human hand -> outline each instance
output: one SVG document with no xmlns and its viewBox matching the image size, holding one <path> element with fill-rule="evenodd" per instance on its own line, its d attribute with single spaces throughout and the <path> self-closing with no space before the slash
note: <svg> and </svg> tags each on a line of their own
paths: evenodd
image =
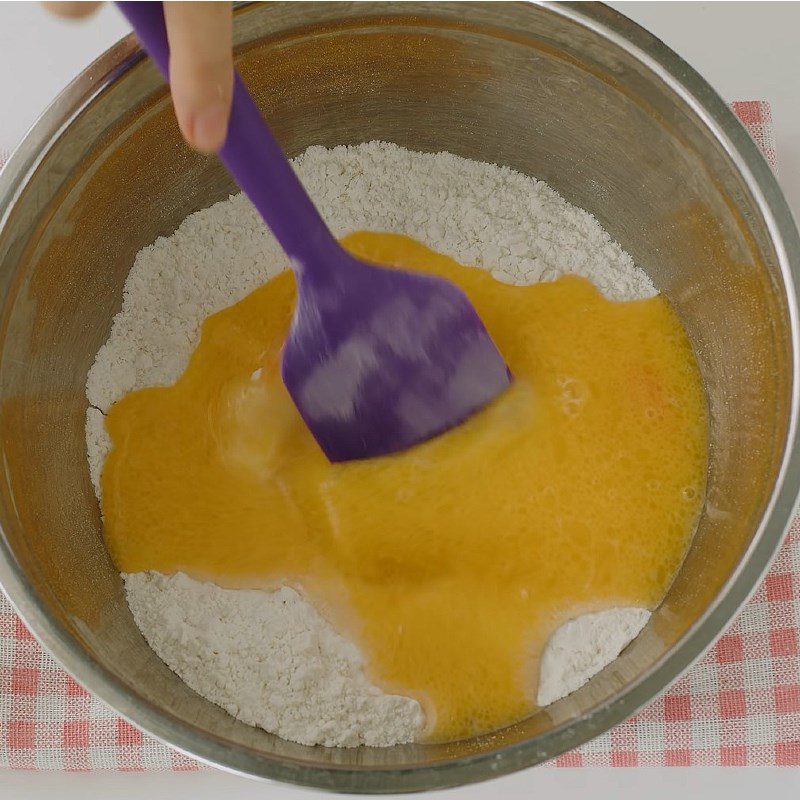
<svg viewBox="0 0 800 800">
<path fill-rule="evenodd" d="M 201 152 L 216 152 L 225 141 L 232 100 L 233 84 L 232 29 L 232 4 L 228 2 L 164 2 L 164 13 L 170 49 L 170 82 L 173 104 L 181 132 L 188 143 Z M 82 18 L 92 14 L 101 3 L 95 2 L 45 2 L 44 6 L 57 15 L 72 18 Z"/>
</svg>

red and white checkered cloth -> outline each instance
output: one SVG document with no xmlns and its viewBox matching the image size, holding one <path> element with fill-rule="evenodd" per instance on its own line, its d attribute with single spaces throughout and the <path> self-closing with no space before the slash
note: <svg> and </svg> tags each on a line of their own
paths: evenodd
<svg viewBox="0 0 800 800">
<path fill-rule="evenodd" d="M 551 762 L 552 766 L 739 765 L 800 765 L 800 649 L 797 642 L 800 623 L 800 520 L 798 516 L 765 582 L 719 643 L 675 685 L 634 718 L 580 748 Z M 36 642 L 0 592 L 0 767 L 25 769 L 86 770 L 201 770 L 202 766 L 141 733 L 76 684 Z M 774 167 L 775 153 L 769 104 L 754 101 L 732 105 Z"/>
</svg>

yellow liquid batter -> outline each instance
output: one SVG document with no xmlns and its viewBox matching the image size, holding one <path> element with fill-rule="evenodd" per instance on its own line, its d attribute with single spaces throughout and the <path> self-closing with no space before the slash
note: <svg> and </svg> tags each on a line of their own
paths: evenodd
<svg viewBox="0 0 800 800">
<path fill-rule="evenodd" d="M 502 285 L 484 271 L 459 265 L 406 237 L 362 232 L 344 240 L 345 247 L 366 260 L 436 273 L 464 288 L 516 377 L 509 391 L 460 427 L 402 454 L 368 461 L 330 465 L 303 424 L 279 378 L 279 352 L 291 319 L 295 290 L 291 273 L 282 273 L 233 306 L 209 318 L 186 371 L 173 387 L 134 391 L 112 407 L 106 422 L 114 445 L 102 475 L 106 537 L 120 571 L 181 571 L 228 586 L 270 586 L 284 581 L 303 588 L 337 625 L 360 644 L 369 662 L 369 677 L 384 689 L 420 698 L 427 712 L 429 739 L 447 740 L 487 731 L 528 715 L 534 707 L 538 658 L 552 630 L 575 614 L 621 605 L 654 607 L 664 595 L 682 559 L 694 527 L 703 494 L 707 452 L 707 421 L 699 372 L 688 341 L 674 312 L 663 298 L 624 303 L 605 300 L 589 282 L 576 276 L 527 287 Z"/>
</svg>

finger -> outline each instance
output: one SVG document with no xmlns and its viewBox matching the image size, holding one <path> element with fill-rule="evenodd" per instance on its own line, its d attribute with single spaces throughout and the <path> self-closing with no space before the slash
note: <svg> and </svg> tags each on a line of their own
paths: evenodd
<svg viewBox="0 0 800 800">
<path fill-rule="evenodd" d="M 188 142 L 201 152 L 217 151 L 225 141 L 233 88 L 232 27 L 232 5 L 227 2 L 166 2 L 164 8 L 170 51 L 170 84 L 176 114 L 181 131 Z"/>
<path fill-rule="evenodd" d="M 92 14 L 102 4 L 99 2 L 44 2 L 43 5 L 48 11 L 58 16 L 73 19 L 86 17 Z"/>
</svg>

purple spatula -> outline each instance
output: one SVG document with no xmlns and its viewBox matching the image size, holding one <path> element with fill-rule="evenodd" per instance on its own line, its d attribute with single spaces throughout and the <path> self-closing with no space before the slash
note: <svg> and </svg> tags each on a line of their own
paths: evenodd
<svg viewBox="0 0 800 800">
<path fill-rule="evenodd" d="M 293 322 L 282 355 L 282 378 L 301 415 L 328 458 L 335 462 L 379 456 L 405 449 L 451 428 L 487 404 L 508 386 L 512 376 L 472 305 L 461 290 L 443 279 L 375 266 L 354 258 L 337 243 L 306 193 L 237 73 L 227 139 L 218 155 L 260 213 L 289 258 L 296 277 L 298 296 Z M 140 41 L 163 73 L 168 78 L 169 49 L 161 2 L 118 2 L 118 6 L 130 22 Z"/>
</svg>

